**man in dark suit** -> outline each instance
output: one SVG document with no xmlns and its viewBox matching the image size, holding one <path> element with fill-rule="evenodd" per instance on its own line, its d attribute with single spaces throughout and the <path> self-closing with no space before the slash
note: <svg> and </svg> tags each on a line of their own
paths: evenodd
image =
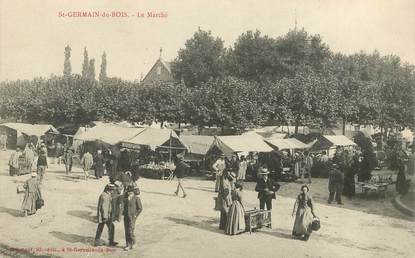
<svg viewBox="0 0 415 258">
<path fill-rule="evenodd" d="M 338 164 L 334 163 L 334 165 L 333 163 L 329 172 L 329 186 L 328 184 L 329 192 L 329 197 L 328 202 L 330 205 L 335 198 L 336 202 L 340 205 L 343 205 L 341 198 L 342 193 L 344 184 L 344 176 L 342 172 L 339 168 Z"/>
<path fill-rule="evenodd" d="M 255 190 L 256 191 L 258 192 L 258 198 L 260 202 L 260 209 L 264 209 L 266 204 L 267 210 L 271 210 L 272 208 L 272 199 L 276 199 L 276 197 L 275 192 L 279 189 L 278 185 L 274 183 L 272 179 L 271 180 L 268 176 L 269 172 L 267 168 L 261 167 L 259 170 L 258 174 L 260 177 L 257 182 Z"/>
<path fill-rule="evenodd" d="M 139 191 L 138 187 L 134 187 L 133 185 L 129 185 L 126 190 L 126 195 L 125 193 L 123 204 L 124 226 L 125 230 L 126 246 L 124 249 L 126 251 L 133 249 L 135 242 L 135 237 L 134 233 L 136 220 L 139 215 L 143 209 L 139 195 Z"/>
</svg>

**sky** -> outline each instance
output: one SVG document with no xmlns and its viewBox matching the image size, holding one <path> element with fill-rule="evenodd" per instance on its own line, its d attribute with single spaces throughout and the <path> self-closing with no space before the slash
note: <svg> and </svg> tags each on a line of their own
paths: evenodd
<svg viewBox="0 0 415 258">
<path fill-rule="evenodd" d="M 103 51 L 107 54 L 107 74 L 111 77 L 120 77 L 127 80 L 137 80 L 144 76 L 159 57 L 162 48 L 162 58 L 168 62 L 177 56 L 177 52 L 199 27 L 204 30 L 211 30 L 212 34 L 223 39 L 226 47 L 232 46 L 239 35 L 248 30 L 258 30 L 271 37 L 282 36 L 295 27 L 295 17 L 297 17 L 297 28 L 303 28 L 311 34 L 319 34 L 333 51 L 351 54 L 362 50 L 368 52 L 378 50 L 382 55 L 393 54 L 400 56 L 403 61 L 415 64 L 415 0 L 303 0 L 168 0 L 18 0 L 0 0 L 0 81 L 8 80 L 29 79 L 40 76 L 47 77 L 52 74 L 61 75 L 63 71 L 64 49 L 67 44 L 71 47 L 72 73 L 81 73 L 84 46 L 86 47 L 90 58 L 95 58 L 96 74 L 98 74 Z M 129 17 L 66 17 L 78 12 L 94 12 L 101 13 L 124 12 Z M 168 13 L 166 18 L 137 17 L 138 12 L 147 16 L 147 12 Z M 59 18 L 59 12 L 68 16 Z"/>
</svg>

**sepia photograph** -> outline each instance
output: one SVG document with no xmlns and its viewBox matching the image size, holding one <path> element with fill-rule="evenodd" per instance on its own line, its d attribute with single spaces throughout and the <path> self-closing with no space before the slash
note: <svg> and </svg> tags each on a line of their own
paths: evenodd
<svg viewBox="0 0 415 258">
<path fill-rule="evenodd" d="M 301 258 L 413 258 L 415 248 L 415 0 L 169 0 L 0 0 L 0 258 L 138 257 L 143 258 L 250 258 L 254 257 Z"/>
</svg>

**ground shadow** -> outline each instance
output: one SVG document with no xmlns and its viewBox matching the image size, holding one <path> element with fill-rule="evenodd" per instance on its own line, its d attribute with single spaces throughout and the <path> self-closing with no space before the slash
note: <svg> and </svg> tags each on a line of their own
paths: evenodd
<svg viewBox="0 0 415 258">
<path fill-rule="evenodd" d="M 0 213 L 9 213 L 7 214 L 11 215 L 15 217 L 22 217 L 22 212 L 21 210 L 13 209 L 5 207 L 0 207 Z"/>
<path fill-rule="evenodd" d="M 72 182 L 77 182 L 75 183 L 81 182 L 81 178 L 80 177 L 72 176 L 64 175 L 62 176 L 58 176 L 55 178 L 62 180 Z"/>
<path fill-rule="evenodd" d="M 97 210 L 97 206 L 88 205 L 84 206 L 92 210 L 96 211 Z"/>
<path fill-rule="evenodd" d="M 95 223 L 97 222 L 96 217 L 96 213 L 88 212 L 90 211 L 77 210 L 73 210 L 71 211 L 67 211 L 67 215 L 68 214 L 72 216 L 84 219 L 89 221 Z"/>
<path fill-rule="evenodd" d="M 23 184 L 26 182 L 23 180 L 13 180 L 13 183 L 19 184 Z"/>
<path fill-rule="evenodd" d="M 157 195 L 170 196 L 170 197 L 175 196 L 174 192 L 171 193 L 173 194 L 169 194 L 160 192 L 156 192 L 148 191 L 140 190 L 142 193 L 153 194 Z"/>
<path fill-rule="evenodd" d="M 292 234 L 290 232 L 286 231 L 287 232 L 279 231 L 273 231 L 261 230 L 259 231 L 255 231 L 258 233 L 265 234 L 276 237 L 286 239 L 292 239 Z"/>
<path fill-rule="evenodd" d="M 219 225 L 212 226 L 213 222 L 211 221 L 205 222 L 207 221 L 195 221 L 181 218 L 169 217 L 163 217 L 166 219 L 170 221 L 174 222 L 178 224 L 190 226 L 195 228 L 204 230 L 209 231 L 215 233 L 224 234 L 223 230 L 220 230 L 218 227 Z"/>
<path fill-rule="evenodd" d="M 88 237 L 74 234 L 70 234 L 57 231 L 51 231 L 53 232 L 48 232 L 54 236 L 54 237 L 69 243 L 82 243 L 88 245 L 93 245 L 94 241 L 94 237 Z"/>
<path fill-rule="evenodd" d="M 10 257 L 29 258 L 60 258 L 60 256 L 58 256 L 50 254 L 36 254 L 32 252 L 22 250 L 22 248 L 16 247 L 12 247 L 4 244 L 0 244 L 0 253 L 2 256 L 3 257 Z"/>
<path fill-rule="evenodd" d="M 194 187 L 185 187 L 185 189 L 188 189 L 201 191 L 213 193 L 215 193 L 215 191 L 210 188 L 209 188 L 210 190 L 207 189 L 208 188 L 203 187 L 198 188 Z M 204 189 L 202 188 L 206 188 Z"/>
</svg>

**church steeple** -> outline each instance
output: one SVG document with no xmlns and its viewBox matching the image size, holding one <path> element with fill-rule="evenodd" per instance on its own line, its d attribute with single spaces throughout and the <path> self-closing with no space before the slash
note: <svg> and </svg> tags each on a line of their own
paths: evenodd
<svg viewBox="0 0 415 258">
<path fill-rule="evenodd" d="M 161 46 L 160 49 L 160 54 L 159 59 L 162 60 L 162 52 L 163 50 Z"/>
</svg>

